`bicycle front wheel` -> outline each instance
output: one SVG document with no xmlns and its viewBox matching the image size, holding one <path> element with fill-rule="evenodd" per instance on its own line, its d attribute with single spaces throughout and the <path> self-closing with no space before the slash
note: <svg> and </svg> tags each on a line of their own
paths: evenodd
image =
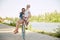
<svg viewBox="0 0 60 40">
<path fill-rule="evenodd" d="M 25 40 L 25 25 L 23 23 L 22 28 L 22 34 L 23 40 Z"/>
</svg>

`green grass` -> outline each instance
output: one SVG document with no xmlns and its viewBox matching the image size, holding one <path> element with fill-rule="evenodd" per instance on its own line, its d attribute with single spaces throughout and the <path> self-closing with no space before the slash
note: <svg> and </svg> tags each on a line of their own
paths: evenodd
<svg viewBox="0 0 60 40">
<path fill-rule="evenodd" d="M 56 33 L 46 32 L 45 31 L 37 30 L 31 29 L 31 31 L 42 34 L 44 34 L 55 37 L 60 38 L 60 34 Z"/>
</svg>

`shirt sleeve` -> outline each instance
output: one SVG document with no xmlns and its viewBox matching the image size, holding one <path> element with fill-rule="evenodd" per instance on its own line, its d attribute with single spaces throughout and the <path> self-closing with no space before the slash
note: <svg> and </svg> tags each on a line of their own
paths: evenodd
<svg viewBox="0 0 60 40">
<path fill-rule="evenodd" d="M 22 13 L 20 11 L 19 16 L 20 18 L 22 14 Z"/>
</svg>

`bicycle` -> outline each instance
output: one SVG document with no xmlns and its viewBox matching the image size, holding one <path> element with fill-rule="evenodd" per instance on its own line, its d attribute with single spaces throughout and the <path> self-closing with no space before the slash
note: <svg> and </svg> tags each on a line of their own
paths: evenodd
<svg viewBox="0 0 60 40">
<path fill-rule="evenodd" d="M 23 40 L 25 40 L 25 30 L 26 22 L 25 21 L 27 21 L 27 19 L 24 19 L 24 22 L 22 23 L 22 34 Z M 28 24 L 28 23 L 27 22 L 27 24 Z"/>
</svg>

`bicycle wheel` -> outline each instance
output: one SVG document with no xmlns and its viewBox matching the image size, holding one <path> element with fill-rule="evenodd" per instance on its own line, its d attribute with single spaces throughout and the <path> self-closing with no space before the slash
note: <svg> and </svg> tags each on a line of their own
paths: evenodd
<svg viewBox="0 0 60 40">
<path fill-rule="evenodd" d="M 25 26 L 26 25 L 22 24 L 22 34 L 23 40 L 25 40 Z"/>
</svg>

